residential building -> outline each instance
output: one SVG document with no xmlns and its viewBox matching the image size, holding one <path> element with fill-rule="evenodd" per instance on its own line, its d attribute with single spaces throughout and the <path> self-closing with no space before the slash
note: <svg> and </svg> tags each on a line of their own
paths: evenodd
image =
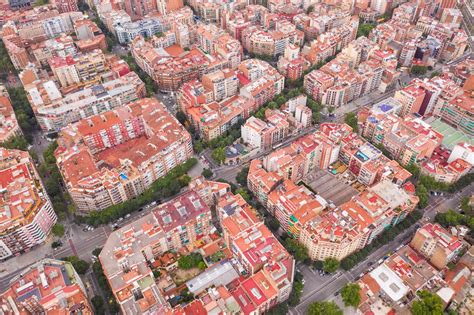
<svg viewBox="0 0 474 315">
<path fill-rule="evenodd" d="M 0 302 L 2 306 L 2 311 L 6 314 L 32 314 L 45 313 L 56 314 L 79 313 L 87 315 L 94 314 L 92 307 L 89 302 L 86 289 L 80 277 L 70 262 L 46 258 L 37 262 L 23 270 L 20 270 L 20 274 L 10 280 L 9 287 L 6 291 L 0 294 Z"/>
<path fill-rule="evenodd" d="M 286 180 L 269 194 L 266 208 L 280 223 L 281 228 L 292 238 L 299 239 L 302 230 L 306 224 L 308 222 L 318 217 L 328 204 L 324 199 L 310 191 L 309 189 L 302 185 L 298 186 L 290 180 Z"/>
<path fill-rule="evenodd" d="M 8 96 L 8 93 L 4 87 L 0 85 L 0 92 L 3 88 L 3 91 L 0 96 L 0 143 L 6 142 L 17 136 L 21 136 L 22 132 L 15 115 L 12 105 Z"/>
<path fill-rule="evenodd" d="M 399 223 L 407 214 L 415 209 L 418 201 L 417 197 L 409 195 L 403 190 L 389 181 L 382 181 L 335 209 L 323 213 L 307 223 L 300 233 L 300 242 L 307 247 L 311 259 L 323 260 L 330 257 L 340 260 L 370 243 L 386 228 Z"/>
<path fill-rule="evenodd" d="M 130 72 L 119 78 L 81 90 L 64 95 L 59 90 L 54 82 L 50 80 L 46 81 L 41 80 L 25 86 L 28 99 L 32 107 L 41 129 L 48 131 L 58 131 L 68 124 L 110 110 L 114 109 L 127 104 L 145 95 L 145 86 L 136 73 Z"/>
<path fill-rule="evenodd" d="M 140 68 L 150 75 L 157 84 L 161 91 L 176 91 L 184 83 L 201 77 L 204 73 L 226 68 L 230 63 L 226 60 L 214 58 L 210 59 L 204 52 L 196 48 L 186 51 L 182 47 L 175 45 L 159 49 L 155 48 L 151 42 L 146 42 L 142 36 L 136 36 L 131 45 L 132 49 L 132 54 Z"/>
<path fill-rule="evenodd" d="M 253 278 L 260 273 L 266 276 L 268 282 L 278 288 L 274 298 L 269 300 L 263 307 L 264 310 L 288 298 L 291 291 L 291 285 L 293 281 L 293 276 L 295 268 L 295 261 L 267 228 L 262 221 L 258 219 L 253 210 L 240 196 L 230 193 L 220 199 L 217 205 L 217 210 L 223 231 L 224 238 L 236 259 L 241 263 L 248 274 Z M 234 295 L 238 301 L 241 290 L 237 290 Z M 241 307 L 245 308 L 245 303 L 241 301 Z M 259 303 L 255 300 L 257 308 Z"/>
<path fill-rule="evenodd" d="M 249 52 L 256 55 L 273 56 L 282 56 L 288 44 L 293 44 L 298 46 L 302 46 L 304 35 L 300 30 L 296 29 L 296 26 L 285 20 L 279 20 L 275 25 L 275 29 L 267 31 L 258 26 L 251 26 L 243 30 L 241 36 L 242 46 Z"/>
<path fill-rule="evenodd" d="M 79 11 L 78 7 L 77 0 L 55 0 L 54 2 L 57 8 L 60 13 L 75 11 Z"/>
<path fill-rule="evenodd" d="M 195 32 L 196 42 L 197 44 L 203 51 L 212 55 L 217 55 L 228 61 L 231 68 L 236 69 L 240 63 L 242 58 L 243 50 L 241 43 L 236 39 L 229 35 L 224 30 L 213 24 L 203 24 L 198 24 Z"/>
<path fill-rule="evenodd" d="M 235 95 L 238 93 L 239 82 L 236 75 L 235 71 L 228 69 L 222 69 L 224 70 L 219 70 L 203 75 L 202 80 L 202 85 L 206 91 L 211 91 L 213 100 L 218 102 Z"/>
<path fill-rule="evenodd" d="M 75 45 L 83 52 L 89 52 L 99 49 L 106 53 L 107 48 L 107 41 L 105 36 L 100 28 L 92 21 L 88 19 L 82 19 L 74 21 L 74 30 L 76 34 L 77 38 Z"/>
<path fill-rule="evenodd" d="M 280 57 L 277 67 L 280 73 L 281 73 L 288 79 L 293 80 L 297 80 L 303 76 L 304 71 L 308 69 L 310 65 L 308 61 L 301 56 L 299 52 L 300 48 L 296 45 L 292 44 L 288 44 L 285 50 L 284 55 Z"/>
<path fill-rule="evenodd" d="M 47 238 L 51 230 L 57 219 L 50 200 L 43 186 L 40 178 L 35 168 L 35 164 L 31 158 L 28 152 L 23 151 L 0 148 L 0 260 L 4 260 L 14 255 L 19 255 L 44 242 Z"/>
<path fill-rule="evenodd" d="M 458 255 L 463 248 L 463 244 L 457 237 L 452 235 L 444 228 L 437 224 L 427 223 L 417 231 L 410 244 L 410 246 L 429 260 L 432 265 L 439 269 L 443 269 L 451 261 Z"/>
<path fill-rule="evenodd" d="M 266 122 L 254 117 L 249 118 L 241 128 L 241 132 L 243 141 L 251 146 L 251 147 L 261 149 L 267 149 L 285 139 L 289 133 L 289 124 L 284 114 L 278 111 L 272 112 L 270 111 L 268 116 L 266 118 L 267 122 Z"/>
<path fill-rule="evenodd" d="M 73 57 L 72 56 L 60 57 L 54 57 L 48 61 L 56 80 L 58 81 L 63 88 L 73 86 L 87 86 L 101 82 L 101 75 L 109 70 L 105 57 L 101 50 L 98 49 L 88 53 L 78 54 Z"/>
<path fill-rule="evenodd" d="M 84 119 L 63 129 L 58 140 L 59 146 L 55 153 L 57 163 L 66 184 L 67 188 L 79 212 L 88 212 L 94 210 L 100 210 L 125 201 L 140 194 L 159 178 L 165 175 L 173 168 L 189 159 L 193 155 L 190 135 L 178 121 L 172 116 L 161 103 L 154 99 L 142 99 L 128 105 L 90 117 Z"/>
<path fill-rule="evenodd" d="M 152 212 L 110 234 L 99 256 L 101 264 L 112 291 L 123 313 L 147 314 L 152 313 L 164 313 L 169 309 L 166 301 L 157 286 L 150 265 L 154 260 L 155 256 L 161 255 L 169 249 L 164 229 L 161 225 L 164 221 L 162 215 L 158 212 Z M 175 213 L 180 216 L 179 227 L 186 227 L 187 221 L 185 217 L 181 217 L 179 213 Z M 193 214 L 191 218 L 196 220 L 201 210 Z M 189 194 L 189 198 L 199 198 L 194 194 Z M 174 225 L 170 216 L 170 221 L 165 224 Z M 209 212 L 209 208 L 203 203 L 205 207 Z M 193 199 L 194 202 L 200 199 Z M 191 199 L 187 199 L 192 203 Z"/>
<path fill-rule="evenodd" d="M 312 65 L 316 65 L 325 61 L 330 57 L 334 56 L 351 42 L 356 39 L 357 31 L 359 23 L 355 18 L 339 26 L 331 29 L 323 33 L 316 39 L 302 49 L 302 54 Z"/>
<path fill-rule="evenodd" d="M 183 0 L 157 0 L 157 11 L 163 15 L 166 15 L 171 12 L 182 8 L 183 6 Z"/>
<path fill-rule="evenodd" d="M 240 95 L 250 99 L 254 100 L 257 108 L 269 101 L 276 95 L 280 94 L 283 91 L 285 79 L 280 73 L 266 62 L 258 59 L 246 59 L 238 66 L 238 78 L 240 82 Z"/>
</svg>

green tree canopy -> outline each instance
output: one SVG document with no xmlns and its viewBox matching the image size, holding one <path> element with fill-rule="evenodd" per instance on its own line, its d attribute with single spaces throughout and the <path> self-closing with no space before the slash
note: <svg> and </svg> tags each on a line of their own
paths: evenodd
<svg viewBox="0 0 474 315">
<path fill-rule="evenodd" d="M 337 259 L 333 258 L 326 258 L 323 263 L 323 270 L 328 273 L 334 273 L 339 267 L 340 263 Z"/>
<path fill-rule="evenodd" d="M 437 294 L 430 292 L 426 290 L 422 290 L 417 293 L 420 299 L 413 302 L 412 307 L 412 315 L 442 315 L 444 308 L 442 300 Z"/>
<path fill-rule="evenodd" d="M 306 247 L 298 242 L 298 241 L 292 238 L 287 238 L 284 242 L 283 244 L 284 246 L 290 254 L 292 254 L 296 261 L 303 261 L 309 258 L 308 251 Z"/>
<path fill-rule="evenodd" d="M 357 33 L 357 37 L 365 36 L 367 37 L 375 26 L 375 25 L 367 23 L 361 23 L 363 24 L 359 24 L 359 27 Z"/>
<path fill-rule="evenodd" d="M 343 288 L 341 292 L 341 295 L 345 306 L 350 306 L 357 307 L 360 303 L 361 299 L 360 294 L 360 288 L 358 284 L 356 283 L 347 283 Z"/>
<path fill-rule="evenodd" d="M 356 113 L 350 112 L 345 114 L 344 121 L 346 124 L 352 127 L 354 132 L 358 132 L 358 121 Z"/>
<path fill-rule="evenodd" d="M 202 172 L 202 176 L 203 176 L 207 179 L 211 178 L 213 176 L 213 172 L 210 169 L 204 168 Z"/>
<path fill-rule="evenodd" d="M 185 270 L 197 267 L 199 267 L 199 265 L 202 261 L 204 264 L 203 260 L 202 255 L 198 253 L 192 253 L 190 254 L 185 256 L 181 256 L 178 260 L 178 267 Z"/>
<path fill-rule="evenodd" d="M 330 301 L 323 301 L 321 302 L 315 302 L 310 304 L 307 313 L 307 315 L 343 315 L 342 311 L 334 302 Z"/>
<path fill-rule="evenodd" d="M 52 232 L 55 236 L 60 237 L 64 236 L 65 232 L 65 229 L 63 225 L 62 224 L 56 223 L 52 228 Z"/>
<path fill-rule="evenodd" d="M 222 164 L 223 164 L 226 158 L 225 148 L 223 147 L 219 148 L 217 148 L 213 150 L 211 155 L 212 157 L 217 163 Z"/>
<path fill-rule="evenodd" d="M 104 303 L 104 301 L 102 297 L 98 295 L 92 297 L 91 301 L 94 308 L 95 314 L 105 314 Z"/>
<path fill-rule="evenodd" d="M 89 267 L 89 263 L 85 261 L 80 259 L 76 256 L 69 256 L 62 258 L 62 260 L 70 262 L 78 274 L 83 275 L 86 273 Z"/>
<path fill-rule="evenodd" d="M 416 75 L 422 75 L 426 74 L 427 70 L 428 70 L 427 67 L 418 65 L 413 65 L 410 70 L 410 73 Z"/>
</svg>

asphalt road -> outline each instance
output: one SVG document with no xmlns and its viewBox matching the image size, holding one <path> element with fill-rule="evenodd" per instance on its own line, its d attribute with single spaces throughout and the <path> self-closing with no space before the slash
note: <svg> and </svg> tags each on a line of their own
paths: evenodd
<svg viewBox="0 0 474 315">
<path fill-rule="evenodd" d="M 308 307 L 312 302 L 326 300 L 331 297 L 343 287 L 347 283 L 353 281 L 368 270 L 367 262 L 376 262 L 382 258 L 388 253 L 394 251 L 399 245 L 408 243 L 415 232 L 416 228 L 416 224 L 400 234 L 391 242 L 379 248 L 370 255 L 362 262 L 349 271 L 338 271 L 335 275 L 321 277 L 318 273 L 314 272 L 308 267 L 300 264 L 298 268 L 302 271 L 305 282 L 305 286 L 300 304 L 294 308 L 289 309 L 291 315 L 300 314 L 305 314 Z M 423 217 L 420 222 L 432 221 L 437 212 L 443 212 L 458 205 L 463 196 L 470 196 L 474 191 L 474 183 L 462 190 L 452 195 L 439 197 L 431 200 L 429 205 L 423 210 Z"/>
</svg>

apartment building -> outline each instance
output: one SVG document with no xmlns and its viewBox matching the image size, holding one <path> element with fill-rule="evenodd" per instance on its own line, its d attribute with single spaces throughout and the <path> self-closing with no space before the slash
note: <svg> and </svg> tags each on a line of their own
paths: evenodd
<svg viewBox="0 0 474 315">
<path fill-rule="evenodd" d="M 265 169 L 261 160 L 254 159 L 250 162 L 249 171 L 247 179 L 247 184 L 250 190 L 257 199 L 262 205 L 266 206 L 268 201 L 268 196 L 273 189 L 283 181 L 283 177 L 277 173 L 268 171 Z"/>
<path fill-rule="evenodd" d="M 200 78 L 204 73 L 226 68 L 229 64 L 227 60 L 215 58 L 210 59 L 200 49 L 194 48 L 188 51 L 177 45 L 173 45 L 162 49 L 157 49 L 149 42 L 145 41 L 143 37 L 137 36 L 132 42 L 132 54 L 140 68 L 150 75 L 162 91 L 176 91 L 185 82 Z"/>
<path fill-rule="evenodd" d="M 313 65 L 323 62 L 328 58 L 334 56 L 351 42 L 356 39 L 357 30 L 359 24 L 358 19 L 351 19 L 348 23 L 334 28 L 321 34 L 318 38 L 302 49 L 302 55 Z"/>
<path fill-rule="evenodd" d="M 22 131 L 19 125 L 7 92 L 4 86 L 0 86 L 0 122 L 1 120 L 0 129 L 0 143 L 8 142 L 8 141 L 17 136 L 22 136 Z"/>
<path fill-rule="evenodd" d="M 396 104 L 401 105 L 396 99 L 392 99 L 387 102 L 382 102 L 381 107 L 377 107 L 368 114 L 368 116 L 360 115 L 361 129 L 361 134 L 372 143 L 382 145 L 391 155 L 394 159 L 398 160 L 401 164 L 406 165 L 431 158 L 435 149 L 440 146 L 443 140 L 443 135 L 436 131 L 427 123 L 421 119 L 413 115 L 400 118 L 395 114 L 387 114 L 391 105 L 387 104 L 391 101 Z M 377 110 L 382 108 L 387 112 L 381 112 Z"/>
<path fill-rule="evenodd" d="M 457 256 L 464 247 L 464 244 L 455 236 L 454 236 L 438 224 L 427 223 L 417 231 L 410 243 L 410 246 L 429 260 L 432 265 L 439 269 L 443 269 L 451 261 Z"/>
<path fill-rule="evenodd" d="M 374 58 L 370 58 L 356 65 L 352 62 L 363 59 L 353 55 L 350 50 L 344 50 L 351 55 L 343 53 L 339 54 L 336 58 L 326 64 L 318 70 L 314 70 L 305 76 L 304 85 L 305 89 L 311 96 L 327 106 L 338 107 L 359 98 L 385 86 L 390 85 L 394 78 L 389 79 L 384 75 L 387 68 L 383 64 L 383 62 Z"/>
<path fill-rule="evenodd" d="M 202 76 L 202 85 L 206 91 L 210 91 L 212 94 L 212 100 L 216 101 L 218 102 L 235 95 L 238 93 L 239 82 L 236 74 L 234 70 L 228 69 L 223 69 L 208 73 Z"/>
<path fill-rule="evenodd" d="M 56 56 L 49 60 L 49 64 L 55 78 L 63 88 L 73 86 L 84 86 L 96 84 L 101 81 L 101 75 L 105 72 L 109 70 L 109 68 L 104 55 L 101 50 L 93 50 L 92 52 L 79 54 L 73 56 L 69 55 L 65 57 L 60 57 Z"/>
<path fill-rule="evenodd" d="M 54 2 L 57 8 L 60 13 L 75 11 L 79 11 L 77 2 L 79 2 L 76 0 L 54 0 Z"/>
<path fill-rule="evenodd" d="M 238 78 L 240 82 L 240 95 L 246 97 L 255 101 L 257 108 L 269 101 L 276 95 L 280 94 L 284 87 L 285 79 L 279 72 L 264 61 L 256 59 L 246 59 L 238 66 Z"/>
<path fill-rule="evenodd" d="M 229 61 L 229 65 L 232 69 L 236 69 L 240 63 L 242 58 L 243 50 L 241 43 L 236 39 L 229 35 L 224 30 L 213 24 L 203 24 L 201 23 L 197 25 L 195 33 L 196 43 L 203 51 L 212 55 L 217 55 L 224 59 Z"/>
<path fill-rule="evenodd" d="M 54 131 L 58 131 L 66 125 L 97 114 L 123 106 L 145 95 L 145 86 L 136 73 L 130 72 L 119 78 L 89 87 L 78 91 L 63 95 L 53 81 L 39 80 L 25 86 L 28 99 L 32 107 L 41 129 L 49 132 Z"/>
<path fill-rule="evenodd" d="M 293 276 L 295 268 L 295 261 L 256 215 L 254 210 L 239 196 L 229 193 L 220 199 L 217 205 L 217 210 L 223 231 L 224 237 L 235 258 L 239 261 L 250 276 L 250 279 L 261 279 L 259 274 L 263 274 L 268 279 L 267 281 L 277 288 L 273 298 L 266 297 L 260 301 L 253 301 L 247 306 L 257 314 L 260 314 L 272 306 L 288 298 L 293 280 Z M 241 308 L 246 309 L 247 304 L 238 297 L 245 294 L 239 289 L 234 293 L 237 300 L 241 300 Z M 245 286 L 245 282 L 241 285 Z"/>
<path fill-rule="evenodd" d="M 313 220 L 307 222 L 300 235 L 300 242 L 308 248 L 309 255 L 312 259 L 323 260 L 330 257 L 340 260 L 370 243 L 387 227 L 397 224 L 410 212 L 414 210 L 418 201 L 417 197 L 409 194 L 389 181 L 382 181 L 335 209 L 318 216 Z"/>
<path fill-rule="evenodd" d="M 128 105 L 84 119 L 63 129 L 58 140 L 59 146 L 55 153 L 57 163 L 66 184 L 68 190 L 79 211 L 84 212 L 105 208 L 123 202 L 140 194 L 159 178 L 165 175 L 173 168 L 189 159 L 193 155 L 190 135 L 176 119 L 172 117 L 163 105 L 154 99 L 142 99 Z"/>
<path fill-rule="evenodd" d="M 105 36 L 100 28 L 92 21 L 88 19 L 83 19 L 74 21 L 74 30 L 76 34 L 77 38 L 75 44 L 81 52 L 89 52 L 94 50 L 99 49 L 106 53 L 107 49 L 107 41 Z"/>
<path fill-rule="evenodd" d="M 277 187 L 269 194 L 266 209 L 275 216 L 275 217 L 280 223 L 281 228 L 291 237 L 298 239 L 300 238 L 301 232 L 306 223 L 317 217 L 327 207 L 327 202 L 319 196 L 312 193 L 309 189 L 304 186 L 299 186 L 289 180 L 285 180 L 282 184 Z"/>
<path fill-rule="evenodd" d="M 52 227 L 56 223 L 57 218 L 47 194 L 42 184 L 34 165 L 35 165 L 28 152 L 23 151 L 0 148 L 0 260 L 4 260 L 14 255 L 19 255 L 42 243 L 47 239 Z"/>
<path fill-rule="evenodd" d="M 205 202 L 201 199 L 197 193 L 193 191 L 188 192 L 160 205 L 152 211 L 159 225 L 163 230 L 169 250 L 179 251 L 181 248 L 192 245 L 202 236 L 210 234 L 212 227 L 212 219 L 210 209 Z"/>
<path fill-rule="evenodd" d="M 163 253 L 168 250 L 165 234 L 153 212 L 151 212 L 133 222 L 110 234 L 99 256 L 100 262 L 111 289 L 120 308 L 123 313 L 149 314 L 150 313 L 165 313 L 168 309 L 167 304 L 156 284 L 149 262 L 153 261 L 155 256 Z"/>
<path fill-rule="evenodd" d="M 75 270 L 70 262 L 46 258 L 37 262 L 23 270 L 21 270 L 19 275 L 10 280 L 9 287 L 6 291 L 0 294 L 0 302 L 2 306 L 2 311 L 8 314 L 21 314 L 54 313 L 59 314 L 70 313 L 93 314 L 94 312 L 88 298 L 86 289 L 80 277 Z"/>
<path fill-rule="evenodd" d="M 27 50 L 22 40 L 19 36 L 13 35 L 5 36 L 2 39 L 6 49 L 9 57 L 12 63 L 16 70 L 20 70 L 25 68 L 30 62 L 30 58 L 28 54 Z"/>
<path fill-rule="evenodd" d="M 71 35 L 67 35 L 63 34 L 55 38 L 35 43 L 30 46 L 31 53 L 39 65 L 44 66 L 48 64 L 49 60 L 56 56 L 61 57 L 72 56 L 76 54 L 78 50 Z M 24 68 L 28 70 L 28 65 Z"/>
<path fill-rule="evenodd" d="M 246 310 L 253 314 L 261 314 L 278 303 L 287 299 L 291 291 L 295 266 L 292 258 L 273 235 L 257 217 L 251 208 L 239 195 L 234 195 L 227 188 L 219 189 L 213 181 L 205 183 L 203 179 L 191 184 L 191 190 L 157 207 L 140 219 L 121 228 L 110 235 L 99 257 L 101 263 L 112 290 L 123 313 L 132 312 L 139 314 L 157 313 L 162 314 L 176 314 L 188 310 L 205 312 L 210 309 L 216 310 L 238 312 Z M 211 265 L 206 271 L 185 283 L 189 290 L 195 294 L 195 300 L 187 305 L 171 306 L 164 296 L 169 296 L 169 291 L 159 284 L 163 279 L 155 279 L 151 266 L 156 265 L 158 257 L 170 250 L 182 250 L 186 248 L 190 251 L 197 250 L 198 243 L 209 238 L 212 226 L 209 204 L 216 205 L 217 213 L 222 225 L 227 246 L 234 259 Z M 229 274 L 235 287 L 229 292 L 224 274 Z M 223 300 L 214 306 L 209 304 L 209 298 L 213 301 Z M 239 278 L 240 273 L 248 276 Z M 214 281 L 218 283 L 212 288 Z M 255 295 L 256 291 L 260 296 Z"/>
<path fill-rule="evenodd" d="M 285 50 L 284 55 L 280 57 L 278 61 L 277 68 L 281 74 L 282 74 L 288 79 L 293 80 L 297 80 L 303 76 L 304 71 L 308 69 L 310 65 L 309 62 L 300 55 L 300 48 L 296 45 L 292 44 L 288 44 Z"/>
<path fill-rule="evenodd" d="M 300 47 L 303 43 L 304 35 L 300 30 L 296 29 L 296 26 L 285 20 L 280 20 L 275 25 L 275 30 L 266 30 L 259 26 L 251 26 L 243 30 L 241 36 L 242 45 L 250 53 L 258 55 L 271 56 L 282 56 L 289 43 Z"/>
<path fill-rule="evenodd" d="M 289 135 L 289 123 L 286 119 L 286 116 L 282 113 L 278 111 L 269 111 L 266 118 L 267 122 L 265 122 L 257 118 L 253 117 L 247 120 L 245 124 L 241 127 L 242 137 L 243 141 L 248 144 L 253 148 L 264 149 L 270 148 L 271 146 L 284 140 Z"/>
</svg>

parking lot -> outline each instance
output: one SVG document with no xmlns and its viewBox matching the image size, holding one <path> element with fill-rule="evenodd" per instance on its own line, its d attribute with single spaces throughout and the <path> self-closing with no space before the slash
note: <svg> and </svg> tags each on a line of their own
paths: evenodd
<svg viewBox="0 0 474 315">
<path fill-rule="evenodd" d="M 309 175 L 305 182 L 315 191 L 329 202 L 335 203 L 334 205 L 338 206 L 350 200 L 354 195 L 358 194 L 358 191 L 349 184 L 348 184 L 342 179 L 337 178 L 337 177 L 326 170 L 319 170 L 314 173 Z"/>
</svg>

